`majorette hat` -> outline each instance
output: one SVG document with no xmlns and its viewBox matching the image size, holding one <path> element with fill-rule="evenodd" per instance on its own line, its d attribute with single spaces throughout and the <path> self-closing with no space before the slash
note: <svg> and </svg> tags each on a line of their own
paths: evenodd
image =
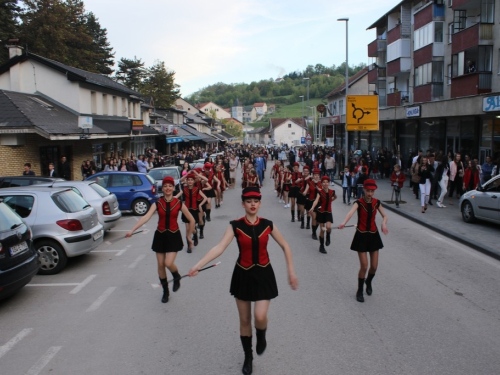
<svg viewBox="0 0 500 375">
<path fill-rule="evenodd" d="M 194 173 L 188 173 L 186 177 L 188 179 L 195 179 L 196 177 Z"/>
<path fill-rule="evenodd" d="M 313 170 L 313 174 L 321 174 L 321 170 L 318 168 L 314 168 Z"/>
<path fill-rule="evenodd" d="M 377 186 L 375 180 L 371 179 L 368 179 L 364 181 L 363 186 L 366 189 L 372 190 L 376 190 L 377 188 Z"/>
<path fill-rule="evenodd" d="M 323 176 L 321 179 L 321 181 L 330 181 L 330 178 L 327 176 Z"/>
<path fill-rule="evenodd" d="M 204 165 L 204 169 L 210 169 L 214 166 L 210 163 L 205 163 Z"/>
<path fill-rule="evenodd" d="M 166 184 L 170 184 L 174 186 L 175 186 L 175 183 L 173 178 L 169 176 L 165 177 L 162 181 L 162 186 Z"/>
<path fill-rule="evenodd" d="M 307 170 L 305 169 L 310 170 L 310 167 L 306 165 L 303 167 L 303 170 Z"/>
<path fill-rule="evenodd" d="M 261 193 L 259 188 L 257 187 L 248 187 L 244 189 L 243 189 L 241 197 L 243 202 L 246 199 L 256 199 L 261 200 Z"/>
<path fill-rule="evenodd" d="M 292 165 L 295 166 L 299 166 L 301 165 L 297 162 L 296 162 Z"/>
</svg>

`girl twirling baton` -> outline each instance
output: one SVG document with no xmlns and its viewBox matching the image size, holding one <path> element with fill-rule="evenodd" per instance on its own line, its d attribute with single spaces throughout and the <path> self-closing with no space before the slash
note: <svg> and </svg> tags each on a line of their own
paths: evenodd
<svg viewBox="0 0 500 375">
<path fill-rule="evenodd" d="M 294 268 L 291 251 L 288 244 L 273 222 L 257 216 L 261 203 L 261 193 L 257 187 L 246 187 L 242 193 L 242 205 L 245 210 L 245 216 L 237 220 L 231 221 L 221 241 L 208 252 L 189 272 L 188 276 L 195 276 L 204 265 L 221 255 L 229 245 L 235 236 L 237 241 L 239 250 L 239 256 L 233 272 L 230 289 L 230 293 L 235 297 L 240 321 L 240 337 L 245 355 L 245 359 L 242 370 L 243 374 L 252 374 L 252 367 L 253 353 L 252 349 L 251 302 L 255 302 L 254 311 L 254 318 L 257 338 L 256 353 L 260 356 L 266 348 L 266 332 L 268 320 L 267 314 L 271 299 L 277 297 L 278 293 L 276 281 L 267 250 L 268 238 L 270 234 L 283 250 L 287 264 L 289 284 L 293 290 L 297 289 L 298 283 Z"/>
</svg>

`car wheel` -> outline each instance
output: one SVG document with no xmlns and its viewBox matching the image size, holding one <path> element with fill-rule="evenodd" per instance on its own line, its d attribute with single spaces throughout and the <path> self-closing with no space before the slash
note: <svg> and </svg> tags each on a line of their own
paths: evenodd
<svg viewBox="0 0 500 375">
<path fill-rule="evenodd" d="M 132 210 L 136 216 L 143 216 L 148 212 L 149 208 L 150 205 L 148 201 L 144 199 L 139 199 L 135 201 L 134 201 L 132 205 Z"/>
<path fill-rule="evenodd" d="M 464 221 L 468 223 L 472 223 L 476 222 L 476 218 L 474 214 L 474 211 L 472 205 L 469 201 L 465 201 L 462 206 L 462 217 Z"/>
<path fill-rule="evenodd" d="M 42 275 L 51 275 L 59 273 L 66 266 L 67 260 L 67 256 L 63 248 L 57 242 L 49 240 L 40 240 L 35 245 L 36 249 L 39 256 L 40 266 L 38 273 Z"/>
</svg>

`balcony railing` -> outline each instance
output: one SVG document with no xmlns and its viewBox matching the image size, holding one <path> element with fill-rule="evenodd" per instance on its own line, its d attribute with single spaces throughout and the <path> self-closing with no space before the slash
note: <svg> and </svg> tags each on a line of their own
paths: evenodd
<svg viewBox="0 0 500 375">
<path fill-rule="evenodd" d="M 387 32 L 387 44 L 390 44 L 397 40 L 401 38 L 401 24 L 400 24 L 395 27 Z"/>
<path fill-rule="evenodd" d="M 386 68 L 374 68 L 368 72 L 368 83 L 372 84 L 378 82 L 376 81 L 380 79 L 386 77 Z"/>
<path fill-rule="evenodd" d="M 452 53 L 455 54 L 462 51 L 475 47 L 479 45 L 481 40 L 494 40 L 493 29 L 493 24 L 482 24 L 478 23 L 465 29 L 458 32 L 452 35 Z"/>
<path fill-rule="evenodd" d="M 451 93 L 451 97 L 453 98 L 465 96 L 482 94 L 491 92 L 492 82 L 492 72 L 482 72 L 480 73 L 475 73 L 467 74 L 452 78 Z"/>
<path fill-rule="evenodd" d="M 409 101 L 409 95 L 407 91 L 396 91 L 389 93 L 387 96 L 387 106 L 392 106 L 390 107 L 396 106 L 400 106 L 408 103 Z M 392 89 L 390 90 L 394 90 L 396 89 Z"/>
<path fill-rule="evenodd" d="M 387 40 L 383 39 L 376 39 L 368 45 L 368 56 L 371 57 L 378 57 L 379 52 L 384 51 L 386 51 L 387 47 Z"/>
</svg>

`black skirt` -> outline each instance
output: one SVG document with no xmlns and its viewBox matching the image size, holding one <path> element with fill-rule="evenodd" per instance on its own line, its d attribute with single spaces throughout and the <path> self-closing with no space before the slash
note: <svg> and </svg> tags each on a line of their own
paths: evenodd
<svg viewBox="0 0 500 375">
<path fill-rule="evenodd" d="M 155 252 L 160 253 L 177 252 L 182 250 L 184 246 L 180 229 L 175 232 L 166 231 L 162 233 L 157 230 L 156 229 L 152 245 L 152 250 Z"/>
<path fill-rule="evenodd" d="M 319 212 L 317 212 L 316 215 L 316 221 L 319 223 L 325 223 L 329 222 L 333 223 L 333 218 L 332 213 L 328 212 L 323 212 L 325 213 Z"/>
<path fill-rule="evenodd" d="M 248 301 L 270 300 L 278 296 L 278 290 L 275 275 L 271 264 L 269 264 L 265 267 L 257 266 L 257 265 L 247 270 L 236 264 L 232 276 L 230 288 L 230 294 L 239 300 Z"/>
<path fill-rule="evenodd" d="M 203 190 L 202 192 L 204 193 L 207 198 L 213 198 L 215 197 L 215 193 L 214 189 L 210 189 L 208 190 Z"/>
<path fill-rule="evenodd" d="M 199 210 L 195 209 L 188 209 L 192 216 L 193 216 L 195 223 L 195 224 L 199 224 Z M 185 223 L 189 223 L 189 221 L 185 215 L 183 214 L 182 213 L 181 218 L 182 222 Z"/>
<path fill-rule="evenodd" d="M 379 250 L 383 248 L 383 244 L 380 235 L 378 231 L 374 233 L 367 232 L 363 233 L 358 230 L 357 229 L 350 248 L 355 251 L 362 252 L 371 252 Z"/>
<path fill-rule="evenodd" d="M 305 205 L 306 201 L 306 197 L 299 191 L 299 192 L 296 198 L 297 198 L 297 204 L 301 205 Z"/>
</svg>

